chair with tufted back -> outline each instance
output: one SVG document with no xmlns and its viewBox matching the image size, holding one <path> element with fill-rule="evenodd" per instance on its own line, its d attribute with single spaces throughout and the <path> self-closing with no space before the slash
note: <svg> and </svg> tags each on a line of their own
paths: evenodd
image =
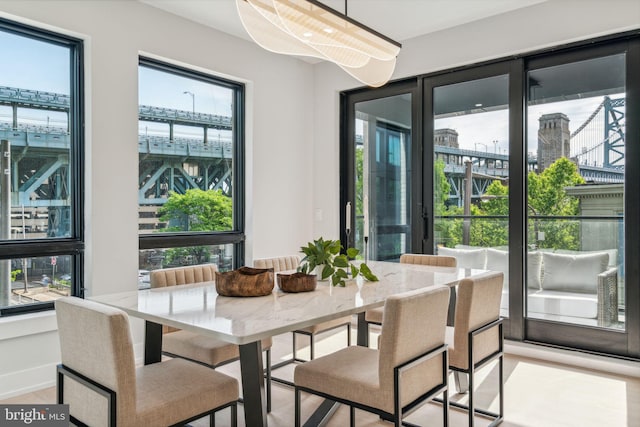
<svg viewBox="0 0 640 427">
<path fill-rule="evenodd" d="M 234 378 L 185 360 L 175 359 L 136 368 L 128 317 L 124 311 L 75 297 L 62 297 L 55 302 L 62 360 L 57 369 L 57 403 L 68 404 L 73 423 L 82 425 L 131 427 L 144 426 L 166 426 L 181 425 L 210 414 L 212 420 L 215 412 L 226 407 L 231 407 L 231 425 L 237 425 L 238 381 Z"/>
<path fill-rule="evenodd" d="M 166 326 L 163 326 L 163 338 L 162 348 L 163 354 L 172 357 L 178 357 L 197 362 L 213 368 L 232 362 L 239 359 L 239 346 L 207 336 Z M 150 273 L 150 282 L 152 288 L 213 281 L 218 267 L 214 264 L 204 264 L 155 270 Z M 266 355 L 266 385 L 267 411 L 271 411 L 271 387 L 270 350 L 272 346 L 272 338 L 262 339 L 262 347 Z"/>
<path fill-rule="evenodd" d="M 310 345 L 310 360 L 315 359 L 315 335 L 341 327 L 346 326 L 347 332 L 347 345 L 351 346 L 351 316 L 346 316 L 341 318 L 328 321 L 313 325 L 303 329 L 292 331 L 293 349 L 292 358 L 280 362 L 274 365 L 271 369 L 276 369 L 294 362 L 304 362 L 305 360 L 298 357 L 297 351 L 296 335 L 305 335 L 309 337 Z M 301 260 L 299 256 L 295 255 L 270 258 L 258 259 L 254 260 L 254 267 L 259 268 L 274 268 L 275 272 L 294 270 L 299 266 Z M 293 385 L 291 382 L 280 378 L 273 378 L 274 381 L 289 385 Z"/>
</svg>

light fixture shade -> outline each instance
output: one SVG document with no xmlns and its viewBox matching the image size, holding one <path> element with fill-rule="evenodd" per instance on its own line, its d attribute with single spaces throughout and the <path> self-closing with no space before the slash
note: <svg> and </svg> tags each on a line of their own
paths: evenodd
<svg viewBox="0 0 640 427">
<path fill-rule="evenodd" d="M 246 30 L 255 42 L 265 49 L 276 53 L 300 56 L 309 56 L 334 62 L 352 76 L 369 86 L 378 87 L 384 85 L 390 78 L 395 68 L 396 58 L 400 50 L 400 44 L 381 35 L 359 23 L 322 4 L 312 0 L 236 0 L 239 15 Z"/>
</svg>

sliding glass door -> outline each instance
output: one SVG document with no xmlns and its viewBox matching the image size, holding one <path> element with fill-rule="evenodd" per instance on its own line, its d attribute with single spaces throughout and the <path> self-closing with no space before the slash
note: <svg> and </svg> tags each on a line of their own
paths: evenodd
<svg viewBox="0 0 640 427">
<path fill-rule="evenodd" d="M 526 64 L 526 148 L 530 159 L 527 180 L 527 248 L 530 259 L 535 259 L 536 276 L 528 277 L 525 310 L 526 337 L 532 340 L 623 355 L 640 355 L 640 312 L 637 265 L 639 232 L 636 219 L 638 214 L 638 175 L 637 171 L 639 135 L 639 82 L 640 49 L 637 40 L 531 58 Z"/>
<path fill-rule="evenodd" d="M 432 202 L 434 237 L 428 250 L 439 255 L 455 256 L 460 267 L 503 271 L 504 277 L 501 309 L 503 316 L 508 317 L 509 301 L 509 135 L 509 74 L 492 74 L 497 71 L 493 66 L 479 72 L 432 79 L 426 87 L 432 100 L 432 124 L 433 146 L 429 148 L 433 156 L 426 170 L 432 170 L 433 185 L 424 188 L 433 188 Z M 472 80 L 454 81 L 451 77 L 459 79 L 471 74 L 483 76 Z"/>
<path fill-rule="evenodd" d="M 527 73 L 527 149 L 532 159 L 528 176 L 527 240 L 529 256 L 536 260 L 537 273 L 527 283 L 527 317 L 566 323 L 624 330 L 625 286 L 624 255 L 625 251 L 624 221 L 625 161 L 625 70 L 626 54 L 619 53 L 580 60 L 559 60 L 557 65 L 535 67 L 535 62 Z"/>
<path fill-rule="evenodd" d="M 409 79 L 377 89 L 362 89 L 343 93 L 341 225 L 355 224 L 348 243 L 363 249 L 366 236 L 370 259 L 396 261 L 401 253 L 412 252 L 455 256 L 460 267 L 502 271 L 504 276 L 501 312 L 505 319 L 505 335 L 511 339 L 636 358 L 640 357 L 640 274 L 640 204 L 640 82 L 640 39 L 637 35 L 567 47 Z"/>
<path fill-rule="evenodd" d="M 412 176 L 415 161 L 413 153 L 415 141 L 413 103 L 415 99 L 412 85 L 402 85 L 393 86 L 384 96 L 373 99 L 362 98 L 352 104 L 348 131 L 350 158 L 346 165 L 352 172 L 352 178 L 344 185 L 353 187 L 353 196 L 343 201 L 344 215 L 349 216 L 344 225 L 345 235 L 349 240 L 348 245 L 358 248 L 362 256 L 372 260 L 398 261 L 401 254 L 413 251 L 411 220 L 414 201 L 413 188 L 415 180 Z M 354 224 L 346 235 L 347 224 Z"/>
</svg>

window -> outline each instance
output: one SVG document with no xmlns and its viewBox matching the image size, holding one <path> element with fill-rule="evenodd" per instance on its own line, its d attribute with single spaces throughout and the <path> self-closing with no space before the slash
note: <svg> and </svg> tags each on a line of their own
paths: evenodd
<svg viewBox="0 0 640 427">
<path fill-rule="evenodd" d="M 0 55 L 8 60 L 0 73 L 0 149 L 1 153 L 0 196 L 0 316 L 52 308 L 54 300 L 65 295 L 81 295 L 83 238 L 82 229 L 82 143 L 82 41 L 8 21 L 0 20 Z"/>
<path fill-rule="evenodd" d="M 243 264 L 244 219 L 243 214 L 243 101 L 244 89 L 243 85 L 142 57 L 139 67 L 139 129 L 138 134 L 139 162 L 139 234 L 140 238 L 139 277 L 139 288 L 149 287 L 148 275 L 151 270 L 183 265 L 215 263 L 222 272 Z"/>
<path fill-rule="evenodd" d="M 640 39 L 637 32 L 601 38 L 481 64 L 424 75 L 376 89 L 359 89 L 343 93 L 341 157 L 341 203 L 354 199 L 374 200 L 385 191 L 393 193 L 398 175 L 378 173 L 382 170 L 391 170 L 401 157 L 392 156 L 392 138 L 385 139 L 390 150 L 365 151 L 378 162 L 369 187 L 348 184 L 368 181 L 366 169 L 349 168 L 350 163 L 368 165 L 368 161 L 358 161 L 358 135 L 350 124 L 370 115 L 371 128 L 379 128 L 383 117 L 397 125 L 399 108 L 392 108 L 394 115 L 370 114 L 362 105 L 387 103 L 394 85 L 420 85 L 423 94 L 403 116 L 416 118 L 412 131 L 419 143 L 411 150 L 423 156 L 413 156 L 413 173 L 407 176 L 407 188 L 412 188 L 412 214 L 405 225 L 413 245 L 400 250 L 455 256 L 459 267 L 493 270 L 505 272 L 501 305 L 507 338 L 635 358 L 640 357 L 640 269 L 635 261 L 640 255 L 639 205 L 637 198 L 640 169 L 632 167 L 640 158 L 638 139 L 640 127 Z M 369 243 L 383 230 L 377 218 L 402 202 L 386 199 L 382 205 L 369 202 L 367 214 L 372 220 Z"/>
</svg>

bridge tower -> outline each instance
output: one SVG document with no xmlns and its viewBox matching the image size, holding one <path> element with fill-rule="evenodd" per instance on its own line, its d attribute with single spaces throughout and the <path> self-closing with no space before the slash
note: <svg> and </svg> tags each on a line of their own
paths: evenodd
<svg viewBox="0 0 640 427">
<path fill-rule="evenodd" d="M 449 147 L 455 148 L 459 148 L 458 137 L 458 132 L 453 129 L 447 128 L 437 129 L 434 132 L 434 145 L 444 146 Z"/>
<path fill-rule="evenodd" d="M 548 167 L 556 160 L 561 157 L 565 157 L 570 158 L 570 146 L 569 117 L 562 113 L 555 113 L 542 115 L 539 120 L 537 159 L 539 173 Z"/>
</svg>

